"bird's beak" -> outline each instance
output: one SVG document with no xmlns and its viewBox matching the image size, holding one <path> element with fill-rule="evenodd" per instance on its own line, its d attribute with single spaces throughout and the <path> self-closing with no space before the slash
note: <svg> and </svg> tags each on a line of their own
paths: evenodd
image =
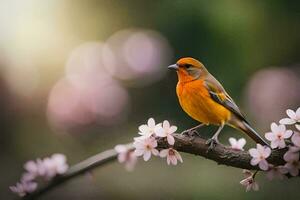
<svg viewBox="0 0 300 200">
<path fill-rule="evenodd" d="M 177 64 L 173 64 L 173 65 L 168 66 L 168 69 L 176 70 L 180 69 L 179 68 Z"/>
</svg>

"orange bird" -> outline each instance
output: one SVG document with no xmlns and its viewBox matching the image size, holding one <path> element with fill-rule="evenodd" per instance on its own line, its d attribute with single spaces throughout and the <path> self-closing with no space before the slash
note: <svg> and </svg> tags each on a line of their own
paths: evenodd
<svg viewBox="0 0 300 200">
<path fill-rule="evenodd" d="M 183 58 L 177 61 L 177 63 L 168 67 L 170 69 L 174 69 L 177 71 L 178 79 L 176 90 L 180 105 L 189 116 L 201 123 L 201 124 L 186 131 L 190 132 L 202 126 L 211 124 L 219 126 L 218 130 L 208 142 L 211 147 L 217 143 L 219 143 L 218 136 L 225 124 L 240 130 L 245 133 L 256 142 L 265 145 L 269 145 L 265 141 L 248 123 L 238 107 L 222 86 L 208 71 L 201 62 L 193 58 L 187 57 L 188 58 Z"/>
</svg>

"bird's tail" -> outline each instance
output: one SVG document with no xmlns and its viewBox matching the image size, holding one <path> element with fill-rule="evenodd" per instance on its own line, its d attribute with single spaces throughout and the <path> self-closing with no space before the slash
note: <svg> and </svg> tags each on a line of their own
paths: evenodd
<svg viewBox="0 0 300 200">
<path fill-rule="evenodd" d="M 236 122 L 234 127 L 239 129 L 246 133 L 247 135 L 257 143 L 260 143 L 258 144 L 269 146 L 269 144 L 250 126 L 248 122 L 244 121 L 239 121 L 237 124 Z"/>
</svg>

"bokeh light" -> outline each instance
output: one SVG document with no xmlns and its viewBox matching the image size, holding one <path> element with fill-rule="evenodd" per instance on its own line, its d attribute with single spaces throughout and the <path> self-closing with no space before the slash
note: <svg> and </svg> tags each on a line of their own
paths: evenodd
<svg viewBox="0 0 300 200">
<path fill-rule="evenodd" d="M 48 105 L 48 116 L 51 123 L 54 127 L 67 129 L 74 127 L 99 124 L 97 125 L 111 125 L 120 123 L 125 119 L 128 113 L 130 104 L 129 94 L 126 89 L 122 86 L 108 74 L 103 66 L 101 59 L 101 53 L 103 46 L 101 42 L 87 42 L 74 49 L 71 53 L 66 65 L 65 78 L 57 82 L 50 93 Z"/>
<path fill-rule="evenodd" d="M 166 73 L 166 66 L 170 63 L 170 59 L 172 55 L 170 46 L 165 38 L 157 32 L 148 30 L 142 30 L 128 29 L 126 30 L 121 30 L 110 37 L 105 44 L 102 56 L 104 64 L 108 71 L 112 76 L 125 81 L 131 86 L 137 86 L 141 87 L 158 80 Z"/>
<path fill-rule="evenodd" d="M 300 85 L 300 77 L 297 75 L 299 71 L 293 71 L 292 69 L 271 67 L 258 71 L 250 80 L 246 91 L 247 97 L 247 101 L 250 108 L 258 123 L 265 126 L 272 122 L 276 122 L 284 116 L 285 116 L 285 110 L 291 108 L 295 108 L 299 106 L 300 100 L 300 95 L 299 91 Z"/>
</svg>

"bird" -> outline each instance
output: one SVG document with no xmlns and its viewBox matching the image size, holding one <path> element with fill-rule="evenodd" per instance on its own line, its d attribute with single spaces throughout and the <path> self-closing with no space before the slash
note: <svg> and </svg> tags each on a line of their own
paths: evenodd
<svg viewBox="0 0 300 200">
<path fill-rule="evenodd" d="M 269 146 L 269 144 L 252 128 L 239 108 L 232 98 L 230 97 L 221 84 L 206 68 L 200 61 L 191 57 L 185 57 L 178 60 L 175 64 L 168 66 L 169 69 L 177 70 L 178 82 L 176 87 L 176 91 L 180 106 L 189 116 L 200 123 L 200 124 L 184 132 L 190 133 L 205 125 L 215 125 L 219 127 L 212 137 L 207 142 L 209 148 L 213 148 L 215 145 L 220 143 L 218 137 L 225 125 L 228 125 L 245 133 L 258 144 Z"/>
</svg>

